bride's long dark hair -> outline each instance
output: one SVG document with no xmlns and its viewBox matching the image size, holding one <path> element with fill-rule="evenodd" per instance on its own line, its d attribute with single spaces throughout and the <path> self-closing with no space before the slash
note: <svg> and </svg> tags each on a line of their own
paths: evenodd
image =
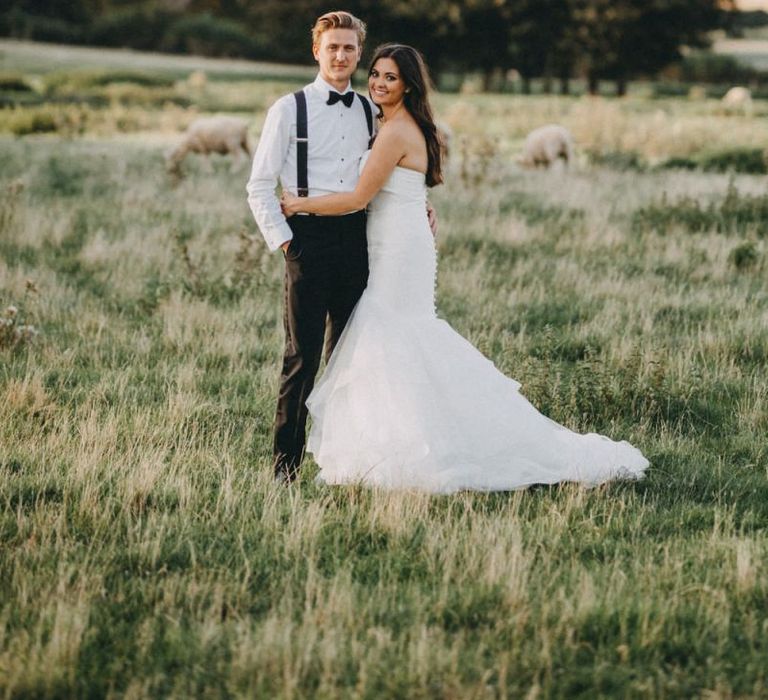
<svg viewBox="0 0 768 700">
<path fill-rule="evenodd" d="M 426 185 L 431 187 L 442 183 L 441 144 L 428 98 L 428 94 L 431 83 L 425 63 L 420 53 L 412 47 L 407 45 L 390 43 L 377 47 L 370 64 L 369 75 L 375 64 L 381 58 L 391 58 L 397 65 L 406 88 L 404 103 L 408 111 L 417 123 L 425 137 L 428 157 L 428 165 L 426 175 Z"/>
</svg>

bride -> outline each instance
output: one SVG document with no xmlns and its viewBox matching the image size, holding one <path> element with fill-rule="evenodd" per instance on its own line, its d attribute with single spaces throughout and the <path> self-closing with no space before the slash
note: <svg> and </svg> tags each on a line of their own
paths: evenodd
<svg viewBox="0 0 768 700">
<path fill-rule="evenodd" d="M 519 391 L 520 383 L 506 376 L 435 313 L 436 251 L 425 208 L 426 187 L 442 183 L 440 145 L 427 95 L 428 77 L 421 55 L 408 45 L 390 44 L 377 48 L 369 75 L 369 92 L 382 113 L 382 124 L 371 150 L 363 156 L 361 177 L 354 191 L 315 197 L 298 197 L 284 191 L 281 202 L 286 217 L 298 213 L 336 215 L 368 207 L 367 232 L 370 274 L 368 284 L 351 317 L 323 375 L 306 402 L 312 419 L 307 448 L 320 467 L 319 481 L 330 484 L 361 483 L 388 488 L 409 488 L 444 494 L 465 489 L 491 491 L 519 489 L 532 484 L 573 481 L 592 486 L 616 478 L 641 478 L 649 463 L 641 452 L 625 441 L 615 442 L 598 434 L 576 434 L 539 413 Z"/>
</svg>

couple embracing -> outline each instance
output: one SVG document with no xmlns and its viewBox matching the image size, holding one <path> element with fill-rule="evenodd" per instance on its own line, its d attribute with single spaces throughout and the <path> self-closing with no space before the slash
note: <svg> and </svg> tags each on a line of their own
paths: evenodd
<svg viewBox="0 0 768 700">
<path fill-rule="evenodd" d="M 426 199 L 427 188 L 442 182 L 440 143 L 428 98 L 429 77 L 419 52 L 406 45 L 388 44 L 375 50 L 368 74 L 369 99 L 352 91 L 350 81 L 361 57 L 366 25 L 350 13 L 338 11 L 318 17 L 312 31 L 312 50 L 320 71 L 315 81 L 298 92 L 279 99 L 268 112 L 247 187 L 248 202 L 270 250 L 282 249 L 285 261 L 284 304 L 285 345 L 274 431 L 274 471 L 276 480 L 289 484 L 297 475 L 306 448 L 320 466 L 319 481 L 329 484 L 361 483 L 385 488 L 447 493 L 465 489 L 487 491 L 512 490 L 538 483 L 576 481 L 592 486 L 614 478 L 641 478 L 649 463 L 636 447 L 592 433 L 576 434 L 539 413 L 519 391 L 521 384 L 506 376 L 435 313 L 436 218 Z M 324 345 L 327 366 L 320 380 L 315 383 Z M 279 179 L 283 192 L 279 201 L 274 190 Z M 312 419 L 309 437 L 305 438 L 308 413 Z"/>
</svg>

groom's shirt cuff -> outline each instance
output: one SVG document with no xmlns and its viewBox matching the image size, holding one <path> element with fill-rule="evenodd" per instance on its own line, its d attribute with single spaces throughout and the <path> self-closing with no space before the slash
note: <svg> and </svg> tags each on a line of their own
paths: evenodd
<svg viewBox="0 0 768 700">
<path fill-rule="evenodd" d="M 292 239 L 293 235 L 289 226 L 286 223 L 282 226 L 269 229 L 260 229 L 270 250 L 273 251 L 277 250 L 282 244 Z"/>
</svg>

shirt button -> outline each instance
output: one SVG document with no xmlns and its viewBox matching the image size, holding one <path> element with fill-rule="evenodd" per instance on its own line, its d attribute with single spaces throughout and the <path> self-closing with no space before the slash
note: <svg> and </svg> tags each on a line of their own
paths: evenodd
<svg viewBox="0 0 768 700">
<path fill-rule="evenodd" d="M 344 158 L 341 158 L 341 161 L 344 162 Z"/>
<path fill-rule="evenodd" d="M 343 183 L 343 178 L 341 181 L 340 179 L 340 183 Z"/>
</svg>

